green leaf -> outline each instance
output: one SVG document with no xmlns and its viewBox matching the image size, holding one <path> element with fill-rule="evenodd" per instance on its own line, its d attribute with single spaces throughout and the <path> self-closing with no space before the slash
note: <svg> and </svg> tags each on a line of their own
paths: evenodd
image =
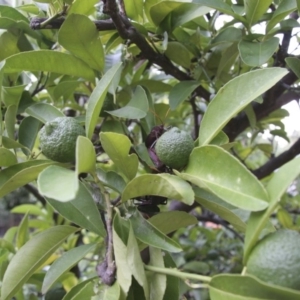
<svg viewBox="0 0 300 300">
<path fill-rule="evenodd" d="M 248 275 L 221 274 L 221 275 L 214 276 L 209 284 L 209 291 L 211 300 L 228 300 L 226 299 L 235 300 L 284 300 L 282 299 L 297 300 L 300 296 L 300 292 L 295 290 L 283 288 L 272 285 L 267 284 L 256 278 Z"/>
<path fill-rule="evenodd" d="M 166 288 L 167 280 L 167 276 L 163 274 L 153 273 L 152 273 L 150 277 L 150 300 L 163 300 Z M 149 265 L 163 268 L 165 267 L 163 258 L 163 254 L 161 250 L 153 247 L 149 247 L 150 256 L 150 260 Z"/>
<path fill-rule="evenodd" d="M 274 13 L 271 19 L 267 24 L 266 29 L 266 33 L 269 33 L 272 28 L 282 20 L 289 14 L 293 11 L 297 9 L 297 5 L 296 0 L 284 0 L 286 1 L 281 1 Z"/>
<path fill-rule="evenodd" d="M 263 186 L 249 170 L 234 157 L 220 147 L 211 145 L 207 146 L 195 148 L 191 154 L 188 165 L 182 173 L 178 173 L 182 178 L 200 187 L 207 187 L 211 192 L 225 201 L 235 206 L 246 210 L 257 211 L 265 209 L 268 205 L 268 196 Z"/>
<path fill-rule="evenodd" d="M 203 189 L 201 189 L 197 187 L 194 188 L 195 196 L 195 200 L 202 206 L 211 211 L 219 216 L 223 219 L 227 221 L 232 225 L 238 230 L 244 232 L 246 231 L 246 224 L 236 212 L 238 211 L 235 207 L 229 204 L 213 194 Z M 244 211 L 244 215 L 246 215 L 245 213 Z"/>
<path fill-rule="evenodd" d="M 127 260 L 127 236 L 125 242 L 120 235 L 122 232 L 124 227 L 127 228 L 124 224 L 126 221 L 116 214 L 114 218 L 113 225 L 113 237 L 114 251 L 117 270 L 117 274 L 118 282 L 124 294 L 127 295 L 132 282 L 132 273 L 129 267 Z"/>
<path fill-rule="evenodd" d="M 169 211 L 167 212 L 162 212 L 153 216 L 147 221 L 150 223 L 155 227 L 165 234 L 168 234 L 175 231 L 180 228 L 185 228 L 192 225 L 196 225 L 199 221 L 195 217 L 185 212 L 181 211 Z"/>
<path fill-rule="evenodd" d="M 278 47 L 279 43 L 279 38 L 275 37 L 274 37 L 262 42 L 257 42 L 241 41 L 238 45 L 239 51 L 241 58 L 245 64 L 255 67 L 256 66 L 260 66 L 268 61 L 272 56 Z"/>
<path fill-rule="evenodd" d="M 2 143 L 5 148 L 10 149 L 24 148 L 25 147 L 16 141 L 5 136 L 0 136 L 0 141 L 2 137 Z M 1 113 L 0 115 L 1 117 Z"/>
<path fill-rule="evenodd" d="M 168 42 L 167 50 L 165 51 L 165 55 L 171 60 L 175 63 L 185 68 L 188 68 L 188 70 L 191 66 L 191 60 L 192 56 L 190 51 L 181 43 L 175 41 L 173 42 Z"/>
<path fill-rule="evenodd" d="M 2 284 L 1 296 L 1 300 L 10 300 L 30 277 L 33 273 L 41 267 L 54 252 L 64 241 L 67 237 L 78 230 L 78 228 L 67 226 L 55 226 L 36 235 L 21 248 L 11 260 L 5 273 Z"/>
<path fill-rule="evenodd" d="M 25 71 L 36 71 L 53 72 L 78 77 L 82 77 L 88 80 L 93 81 L 95 77 L 93 72 L 88 65 L 83 62 L 75 57 L 69 54 L 47 50 L 35 50 L 33 51 L 29 51 L 16 54 L 7 58 L 4 71 L 7 73 L 13 73 Z"/>
<path fill-rule="evenodd" d="M 289 57 L 285 59 L 286 62 L 289 68 L 296 74 L 299 79 L 300 77 L 300 59 L 299 59 L 295 57 Z"/>
<path fill-rule="evenodd" d="M 90 281 L 81 287 L 81 289 L 70 299 L 74 300 L 91 299 L 95 296 L 95 283 Z"/>
<path fill-rule="evenodd" d="M 27 149 L 31 150 L 32 150 L 35 144 L 36 138 L 40 129 L 42 125 L 42 123 L 37 119 L 30 116 L 28 116 L 23 119 L 19 127 L 19 132 L 18 134 L 19 142 L 27 148 L 22 150 L 24 154 L 29 155 L 28 151 Z"/>
<path fill-rule="evenodd" d="M 169 103 L 171 110 L 175 110 L 178 106 L 180 104 L 188 98 L 191 94 L 200 84 L 200 82 L 194 81 L 181 81 L 172 88 L 169 95 Z"/>
<path fill-rule="evenodd" d="M 29 213 L 27 211 L 26 213 L 22 219 L 18 227 L 16 238 L 16 246 L 19 250 L 29 239 L 29 222 L 28 217 Z"/>
<path fill-rule="evenodd" d="M 70 201 L 66 202 L 62 202 L 52 199 L 45 197 L 46 201 L 65 218 L 81 227 L 91 231 L 105 238 L 106 233 L 99 211 L 95 202 L 92 196 L 83 183 L 79 182 L 79 188 L 78 192 L 75 197 L 75 198 Z"/>
<path fill-rule="evenodd" d="M 127 16 L 131 19 L 137 22 L 142 22 L 143 20 L 143 0 L 124 0 L 125 7 Z"/>
<path fill-rule="evenodd" d="M 88 103 L 86 113 L 86 136 L 91 139 L 94 129 L 97 123 L 101 109 L 109 87 L 119 69 L 123 65 L 120 63 L 116 63 L 112 68 L 108 70 L 97 84 L 90 97 Z"/>
<path fill-rule="evenodd" d="M 112 161 L 115 163 L 118 168 L 129 180 L 135 177 L 138 167 L 138 158 L 135 153 L 128 155 L 131 147 L 131 143 L 128 137 L 122 134 L 115 133 L 111 132 L 100 132 L 100 138 L 101 144 L 103 148 Z"/>
<path fill-rule="evenodd" d="M 99 33 L 95 25 L 88 17 L 81 14 L 70 14 L 63 23 L 63 24 L 58 33 L 58 41 L 63 47 L 69 51 L 75 56 L 82 60 L 88 65 L 95 70 L 102 71 L 104 67 L 104 52 Z"/>
<path fill-rule="evenodd" d="M 81 260 L 89 253 L 94 251 L 95 247 L 95 244 L 88 244 L 86 245 L 82 245 L 78 247 L 72 249 L 67 252 L 66 252 L 51 265 L 44 278 L 42 289 L 42 293 L 45 294 L 63 274 L 69 270 L 74 266 Z"/>
<path fill-rule="evenodd" d="M 167 284 L 165 294 L 163 300 L 178 299 L 180 299 L 180 293 L 179 288 L 181 283 L 179 278 L 172 276 L 167 276 Z M 164 258 L 164 263 L 166 268 L 177 268 L 177 267 L 170 254 L 169 253 L 165 253 Z"/>
<path fill-rule="evenodd" d="M 274 211 L 277 207 L 280 200 L 285 191 L 300 173 L 300 157 L 297 157 L 281 167 L 275 172 L 270 180 L 267 185 L 267 190 L 269 195 L 270 201 L 269 206 L 265 211 L 259 212 L 251 213 L 250 217 L 248 221 L 245 239 L 244 254 L 244 262 L 246 262 L 251 251 L 255 245 L 258 240 L 263 229 L 267 226 L 269 218 Z"/>
<path fill-rule="evenodd" d="M 59 117 L 63 117 L 65 116 L 62 112 L 52 105 L 45 103 L 37 103 L 33 105 L 32 105 L 25 110 L 26 113 L 44 123 L 53 121 L 55 118 Z"/>
<path fill-rule="evenodd" d="M 173 240 L 164 234 L 150 223 L 143 218 L 140 213 L 136 210 L 130 218 L 130 221 L 136 237 L 142 242 L 148 245 L 161 249 L 171 252 L 177 253 L 182 251 L 181 247 Z"/>
<path fill-rule="evenodd" d="M 41 209 L 41 208 L 34 204 L 22 204 L 17 206 L 12 209 L 11 208 L 11 213 L 24 214 L 28 213 L 30 215 L 40 216 L 40 217 L 44 218 L 46 213 L 45 212 L 45 211 Z"/>
<path fill-rule="evenodd" d="M 126 185 L 126 183 L 122 176 L 117 173 L 113 171 L 111 171 L 105 172 L 105 171 L 101 169 L 97 169 L 97 175 L 100 181 L 105 185 L 114 190 L 120 194 L 122 193 Z"/>
<path fill-rule="evenodd" d="M 127 184 L 123 192 L 122 197 L 123 202 L 129 199 L 133 199 L 140 196 L 153 195 L 160 196 L 181 201 L 185 204 L 192 205 L 194 201 L 194 195 L 193 191 L 191 187 L 188 183 L 177 176 L 172 175 L 168 174 L 145 174 L 135 178 Z"/>
<path fill-rule="evenodd" d="M 0 148 L 0 167 L 6 167 L 11 166 L 18 163 L 17 159 L 15 154 L 9 150 L 5 148 Z"/>
<path fill-rule="evenodd" d="M 70 8 L 68 11 L 69 14 L 75 13 L 79 13 L 85 15 L 89 15 L 95 12 L 95 5 L 100 1 L 96 0 L 91 0 L 87 1 L 75 0 L 70 7 Z"/>
<path fill-rule="evenodd" d="M 17 164 L 0 171 L 0 198 L 4 196 L 14 190 L 36 179 L 38 175 L 42 170 L 51 165 L 56 164 L 48 160 L 35 160 L 33 161 L 29 161 Z"/>
<path fill-rule="evenodd" d="M 208 144 L 236 114 L 247 106 L 252 101 L 271 87 L 285 75 L 287 74 L 287 70 L 280 68 L 270 68 L 268 69 L 263 69 L 251 71 L 245 74 L 243 74 L 233 79 L 223 86 L 218 92 L 215 98 L 210 102 L 202 120 L 199 135 L 199 145 L 202 146 Z"/>
<path fill-rule="evenodd" d="M 87 138 L 83 136 L 79 136 L 77 139 L 76 146 L 76 174 L 78 175 L 82 173 L 86 173 L 93 172 L 95 171 L 96 157 L 96 155 L 94 147 L 91 141 Z"/>
<path fill-rule="evenodd" d="M 228 72 L 232 66 L 235 62 L 237 58 L 239 53 L 238 49 L 238 45 L 237 42 L 235 42 L 227 48 L 222 52 L 222 56 L 220 62 L 218 66 L 217 73 L 217 77 L 222 77 L 222 73 L 224 72 Z"/>
<path fill-rule="evenodd" d="M 136 280 L 139 284 L 139 285 L 143 287 L 145 298 L 147 300 L 149 299 L 149 288 L 145 272 L 138 245 L 132 226 L 130 226 L 129 230 L 129 234 L 127 244 L 127 262 L 132 274 Z"/>
<path fill-rule="evenodd" d="M 244 0 L 245 7 L 246 13 L 246 18 L 249 25 L 249 27 L 250 27 L 257 22 L 268 9 L 270 5 L 272 2 L 272 0 L 266 0 L 262 1 L 258 0 Z"/>
<path fill-rule="evenodd" d="M 82 291 L 86 285 L 90 283 L 92 281 L 99 278 L 98 276 L 93 276 L 88 279 L 81 282 L 72 287 L 64 297 L 63 300 L 71 300 L 75 299 L 74 297 Z"/>
<path fill-rule="evenodd" d="M 102 298 L 100 299 L 111 300 L 118 300 L 120 299 L 121 291 L 120 286 L 117 281 L 111 286 L 105 286 L 104 289 L 105 289 L 101 294 Z"/>
<path fill-rule="evenodd" d="M 74 199 L 79 187 L 79 184 L 76 173 L 74 171 L 58 166 L 50 166 L 39 174 L 37 182 L 39 192 L 46 197 L 52 198 L 59 201 L 65 202 Z"/>
<path fill-rule="evenodd" d="M 17 105 L 11 105 L 9 106 L 8 106 L 4 117 L 5 125 L 8 137 L 12 139 L 14 139 L 15 129 L 15 121 L 17 113 Z"/>
<path fill-rule="evenodd" d="M 144 89 L 140 86 L 137 86 L 134 92 L 133 96 L 127 105 L 119 109 L 111 111 L 108 111 L 108 113 L 114 116 L 121 118 L 135 119 L 139 119 L 144 118 L 147 114 L 148 108 L 149 110 L 147 96 Z"/>
</svg>

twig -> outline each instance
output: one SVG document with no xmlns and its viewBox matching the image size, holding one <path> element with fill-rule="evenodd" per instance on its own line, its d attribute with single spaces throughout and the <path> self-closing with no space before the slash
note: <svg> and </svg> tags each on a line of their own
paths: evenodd
<svg viewBox="0 0 300 300">
<path fill-rule="evenodd" d="M 106 215 L 105 222 L 106 220 L 107 240 L 106 238 L 107 244 L 106 255 L 105 259 L 101 264 L 97 266 L 97 272 L 99 276 L 102 280 L 102 282 L 110 286 L 115 282 L 116 265 L 114 259 L 112 226 L 113 214 L 113 209 L 110 200 L 109 194 L 104 187 L 98 178 L 97 174 L 93 173 L 92 175 L 96 184 L 97 184 L 101 192 L 104 196 L 105 201 L 106 205 Z"/>
<path fill-rule="evenodd" d="M 275 170 L 286 163 L 291 160 L 300 153 L 300 137 L 288 150 L 275 157 L 271 159 L 265 164 L 259 168 L 253 171 L 253 174 L 259 179 L 263 178 L 267 176 L 273 172 Z"/>
<path fill-rule="evenodd" d="M 46 18 L 39 18 L 35 17 L 30 20 L 30 27 L 35 30 L 46 29 L 59 29 L 65 21 L 65 17 L 61 17 L 57 19 L 52 19 L 52 20 L 45 23 L 45 22 L 50 19 Z M 114 24 L 111 20 L 95 20 L 97 21 L 93 21 L 98 31 L 115 30 L 116 28 Z"/>
</svg>

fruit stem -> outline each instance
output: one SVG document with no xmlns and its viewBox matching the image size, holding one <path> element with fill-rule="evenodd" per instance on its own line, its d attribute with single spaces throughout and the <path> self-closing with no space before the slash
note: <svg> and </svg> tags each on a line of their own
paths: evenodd
<svg viewBox="0 0 300 300">
<path fill-rule="evenodd" d="M 148 265 L 144 265 L 145 269 L 149 271 L 151 271 L 162 274 L 166 275 L 170 275 L 184 280 L 189 279 L 200 281 L 207 283 L 208 283 L 211 281 L 211 277 L 207 276 L 200 275 L 196 274 L 192 274 L 184 272 L 182 272 L 174 268 L 164 268 Z"/>
</svg>

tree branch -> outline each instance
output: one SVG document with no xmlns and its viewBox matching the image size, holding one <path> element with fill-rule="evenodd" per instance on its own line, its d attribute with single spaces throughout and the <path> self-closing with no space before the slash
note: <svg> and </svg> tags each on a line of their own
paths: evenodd
<svg viewBox="0 0 300 300">
<path fill-rule="evenodd" d="M 267 176 L 273 172 L 275 170 L 291 160 L 299 154 L 300 154 L 300 137 L 289 149 L 276 157 L 275 157 L 271 159 L 265 164 L 259 168 L 253 171 L 253 174 L 259 179 L 263 178 Z"/>
<path fill-rule="evenodd" d="M 59 29 L 62 25 L 65 20 L 65 17 L 59 17 L 61 18 L 51 20 L 44 28 L 42 24 L 49 19 L 47 18 L 39 18 L 35 17 L 37 18 L 32 18 L 30 21 L 30 27 L 35 30 L 48 29 Z M 114 24 L 111 20 L 95 20 L 97 21 L 93 21 L 98 31 L 115 30 L 116 28 Z"/>
</svg>

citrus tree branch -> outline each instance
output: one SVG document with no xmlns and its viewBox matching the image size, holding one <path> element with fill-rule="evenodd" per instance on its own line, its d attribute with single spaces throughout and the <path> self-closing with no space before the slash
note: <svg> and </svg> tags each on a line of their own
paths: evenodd
<svg viewBox="0 0 300 300">
<path fill-rule="evenodd" d="M 269 175 L 278 168 L 280 167 L 291 160 L 299 154 L 300 154 L 300 137 L 290 148 L 276 157 L 275 157 L 271 159 L 265 164 L 259 168 L 253 171 L 253 174 L 259 179 L 263 178 Z"/>
</svg>

